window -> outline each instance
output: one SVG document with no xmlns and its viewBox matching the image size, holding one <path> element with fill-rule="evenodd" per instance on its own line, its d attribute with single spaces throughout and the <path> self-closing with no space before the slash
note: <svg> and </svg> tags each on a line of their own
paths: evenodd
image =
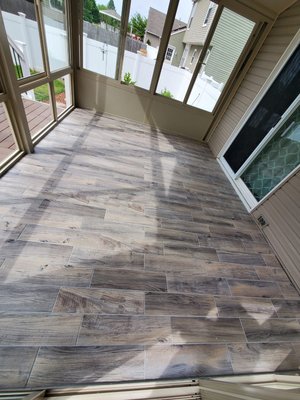
<svg viewBox="0 0 300 400">
<path fill-rule="evenodd" d="M 187 29 L 187 22 L 192 14 L 195 10 L 195 4 L 191 2 L 186 3 L 186 0 L 180 0 L 177 10 L 173 26 L 173 30 L 169 38 L 169 42 L 167 48 L 163 65 L 157 87 L 156 93 L 176 100 L 183 101 L 187 89 L 192 77 L 192 72 L 184 68 L 189 62 L 185 61 L 190 59 L 192 50 L 190 45 L 185 43 L 185 37 L 188 32 Z M 186 7 L 188 3 L 190 8 Z"/>
<path fill-rule="evenodd" d="M 175 53 L 176 49 L 175 47 L 169 45 L 166 52 L 165 59 L 166 60 L 170 62 L 171 63 Z"/>
<path fill-rule="evenodd" d="M 195 49 L 192 54 L 192 55 L 191 59 L 190 64 L 193 64 L 197 53 L 197 49 Z"/>
<path fill-rule="evenodd" d="M 18 1 L 19 6 L 28 10 L 28 16 L 20 11 L 19 15 L 14 13 L 15 7 L 14 2 L 8 2 L 4 0 L 0 0 L 0 6 L 2 11 L 2 15 L 9 45 L 12 59 L 14 66 L 17 79 L 22 79 L 45 71 L 44 66 L 41 47 L 40 34 L 35 11 L 34 3 L 23 0 Z"/>
<path fill-rule="evenodd" d="M 69 58 L 69 44 L 67 27 L 68 23 L 67 18 L 65 7 L 65 0 L 57 1 L 56 4 L 60 4 L 62 10 L 54 10 L 49 7 L 49 2 L 42 0 L 43 21 L 45 30 L 48 53 L 49 63 L 51 71 L 67 67 L 70 65 Z"/>
<path fill-rule="evenodd" d="M 50 8 L 51 8 L 57 11 L 63 12 L 64 10 L 64 5 L 63 0 L 50 0 Z"/>
<path fill-rule="evenodd" d="M 54 83 L 55 98 L 57 114 L 58 115 L 62 114 L 64 111 L 72 105 L 72 101 L 71 80 L 71 75 L 67 75 L 55 80 L 54 79 L 53 85 Z"/>
<path fill-rule="evenodd" d="M 204 19 L 203 26 L 206 26 L 208 23 L 214 7 L 214 3 L 212 2 L 210 2 L 206 15 Z"/>
<path fill-rule="evenodd" d="M 156 62 L 162 34 L 169 4 L 169 0 L 149 0 L 141 2 L 140 0 L 132 0 L 131 5 L 129 19 L 129 30 L 127 37 L 122 70 L 122 81 L 127 84 L 136 86 L 144 89 L 149 90 Z M 138 28 L 141 24 L 145 27 L 142 29 Z M 166 62 L 170 65 L 170 60 Z M 139 24 L 135 23 L 139 20 Z M 143 2 L 143 7 L 140 6 Z"/>
<path fill-rule="evenodd" d="M 196 2 L 194 2 L 192 8 L 189 19 L 188 23 L 187 28 L 190 29 L 195 13 L 196 7 L 196 5 L 197 7 Z"/>
<path fill-rule="evenodd" d="M 255 22 L 232 11 L 224 7 L 213 35 L 208 45 L 209 48 L 203 58 L 203 63 L 188 99 L 187 104 L 211 112 L 214 108 L 235 66 L 245 47 L 247 42 L 250 37 L 255 26 Z"/>
</svg>

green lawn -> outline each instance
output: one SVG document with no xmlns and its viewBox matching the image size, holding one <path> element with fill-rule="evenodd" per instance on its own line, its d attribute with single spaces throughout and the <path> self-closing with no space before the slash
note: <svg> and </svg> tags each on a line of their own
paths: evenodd
<svg viewBox="0 0 300 400">
<path fill-rule="evenodd" d="M 35 99 L 38 101 L 47 102 L 49 99 L 49 93 L 48 84 L 44 84 L 34 89 Z M 63 80 L 60 80 L 58 79 L 54 81 L 54 86 L 55 94 L 59 94 L 65 91 L 65 86 Z"/>
</svg>

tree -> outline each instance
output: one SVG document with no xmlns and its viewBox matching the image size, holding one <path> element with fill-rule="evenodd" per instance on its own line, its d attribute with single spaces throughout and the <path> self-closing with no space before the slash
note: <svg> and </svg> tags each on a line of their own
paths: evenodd
<svg viewBox="0 0 300 400">
<path fill-rule="evenodd" d="M 100 13 L 100 21 L 105 23 L 114 27 L 118 27 L 119 23 L 116 19 L 113 18 L 106 15 L 101 14 L 101 11 Z M 110 6 L 115 7 L 113 0 L 108 2 L 107 6 L 103 4 L 98 5 L 98 11 L 111 10 Z M 113 8 L 114 10 L 116 9 L 114 8 Z"/>
<path fill-rule="evenodd" d="M 137 13 L 131 18 L 131 19 L 129 23 L 129 28 L 132 32 L 134 34 L 141 37 L 143 40 L 143 36 L 144 37 L 147 24 L 147 18 L 141 16 L 141 14 Z"/>
<path fill-rule="evenodd" d="M 116 10 L 114 2 L 114 0 L 109 0 L 107 5 L 107 9 L 112 10 Z"/>
<path fill-rule="evenodd" d="M 96 4 L 95 0 L 84 0 L 83 14 L 83 18 L 84 20 L 92 23 L 96 23 L 96 24 L 100 23 L 100 16 L 99 11 Z"/>
</svg>

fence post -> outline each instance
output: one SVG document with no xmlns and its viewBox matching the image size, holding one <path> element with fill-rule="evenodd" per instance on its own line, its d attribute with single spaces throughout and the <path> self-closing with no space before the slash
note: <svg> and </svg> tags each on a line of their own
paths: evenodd
<svg viewBox="0 0 300 400">
<path fill-rule="evenodd" d="M 25 43 L 26 49 L 23 51 L 25 60 L 28 64 L 28 68 L 30 66 L 35 67 L 31 51 L 31 47 L 29 41 L 29 37 L 27 29 L 27 23 L 26 14 L 22 13 L 23 12 L 18 12 L 18 14 L 20 18 L 20 29 L 22 34 L 23 42 Z M 35 45 L 39 45 L 39 42 L 38 44 Z"/>
</svg>

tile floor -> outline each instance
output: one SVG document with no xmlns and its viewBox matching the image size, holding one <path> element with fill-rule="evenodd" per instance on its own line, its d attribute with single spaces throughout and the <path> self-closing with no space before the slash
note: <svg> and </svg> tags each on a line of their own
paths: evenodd
<svg viewBox="0 0 300 400">
<path fill-rule="evenodd" d="M 160 133 L 134 123 L 77 109 L 38 145 L 34 154 L 25 157 L 0 180 L 0 387 L 47 387 L 95 382 L 189 377 L 299 369 L 300 364 L 300 297 L 292 286 L 272 251 L 247 213 L 206 146 L 183 138 Z"/>
</svg>

